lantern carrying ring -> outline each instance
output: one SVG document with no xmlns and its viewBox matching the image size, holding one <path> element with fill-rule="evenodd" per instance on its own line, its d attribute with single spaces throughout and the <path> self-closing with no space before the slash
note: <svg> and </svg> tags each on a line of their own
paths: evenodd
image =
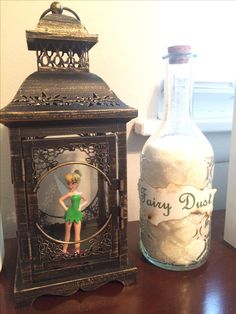
<svg viewBox="0 0 236 314">
<path fill-rule="evenodd" d="M 62 14 L 63 10 L 65 10 L 73 14 L 74 14 L 74 15 L 80 23 L 80 19 L 79 17 L 74 11 L 67 7 L 62 7 L 60 3 L 58 2 L 53 2 L 50 7 L 50 8 L 43 12 L 42 15 L 41 15 L 39 20 L 41 20 L 44 16 L 50 12 L 52 12 L 52 14 Z"/>
</svg>

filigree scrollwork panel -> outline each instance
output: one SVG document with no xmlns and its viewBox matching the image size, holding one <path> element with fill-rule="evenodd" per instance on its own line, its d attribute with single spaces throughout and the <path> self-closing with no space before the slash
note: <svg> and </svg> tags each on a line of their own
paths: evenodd
<svg viewBox="0 0 236 314">
<path fill-rule="evenodd" d="M 24 105 L 25 106 L 31 106 L 37 108 L 43 107 L 47 107 L 47 110 L 53 109 L 58 107 L 62 108 L 73 107 L 82 107 L 89 108 L 94 106 L 101 107 L 120 107 L 121 105 L 118 99 L 111 95 L 100 96 L 93 92 L 90 96 L 84 97 L 86 96 L 80 96 L 70 97 L 59 94 L 49 95 L 43 91 L 39 94 L 35 95 L 20 95 L 14 99 L 14 103 L 18 106 Z"/>
<path fill-rule="evenodd" d="M 71 44 L 70 48 L 67 44 L 60 43 L 59 46 L 53 45 L 50 41 L 50 46 L 47 46 L 45 42 L 40 48 L 39 46 L 36 52 L 37 54 L 37 61 L 39 69 L 42 68 L 71 68 L 81 70 L 81 69 L 85 70 L 89 70 L 89 57 L 87 49 L 85 48 L 79 52 L 76 48 L 76 44 Z"/>
<path fill-rule="evenodd" d="M 75 144 L 67 144 L 54 147 L 55 146 L 49 147 L 32 147 L 32 159 L 33 177 L 36 181 L 46 172 L 54 167 L 58 165 L 59 162 L 58 157 L 67 151 L 72 152 L 78 151 L 85 154 L 85 162 L 92 165 L 97 167 L 102 170 L 105 174 L 109 174 L 109 150 L 108 143 L 92 143 L 88 144 L 80 143 Z"/>
<path fill-rule="evenodd" d="M 81 259 L 93 256 L 96 256 L 108 253 L 111 249 L 112 235 L 111 220 L 107 225 L 103 230 L 103 231 L 89 240 L 81 244 L 81 251 L 79 255 L 72 252 L 65 255 L 62 250 L 64 244 L 56 243 L 46 238 L 41 234 L 39 232 L 38 238 L 38 242 L 39 256 L 41 261 L 46 262 L 50 262 L 64 260 L 71 260 L 81 258 Z"/>
</svg>

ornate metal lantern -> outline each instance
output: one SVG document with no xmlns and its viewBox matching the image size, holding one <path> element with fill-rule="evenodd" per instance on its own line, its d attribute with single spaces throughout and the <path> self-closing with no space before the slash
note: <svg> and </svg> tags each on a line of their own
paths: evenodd
<svg viewBox="0 0 236 314">
<path fill-rule="evenodd" d="M 17 224 L 18 257 L 14 295 L 17 304 L 27 303 L 44 294 L 68 295 L 80 289 L 89 290 L 111 281 L 117 280 L 127 285 L 135 281 L 137 267 L 128 266 L 127 231 L 126 122 L 137 116 L 137 110 L 126 105 L 114 94 L 100 77 L 89 72 L 88 50 L 97 42 L 97 35 L 90 35 L 81 23 L 77 14 L 68 8 L 63 8 L 56 1 L 42 15 L 35 31 L 26 31 L 28 50 L 36 50 L 38 71 L 32 74 L 24 81 L 12 102 L 0 111 L 0 122 L 9 128 L 11 155 L 12 180 L 14 184 Z M 64 15 L 62 11 L 68 11 L 75 16 Z M 74 195 L 78 196 L 76 200 L 72 200 Z"/>
</svg>

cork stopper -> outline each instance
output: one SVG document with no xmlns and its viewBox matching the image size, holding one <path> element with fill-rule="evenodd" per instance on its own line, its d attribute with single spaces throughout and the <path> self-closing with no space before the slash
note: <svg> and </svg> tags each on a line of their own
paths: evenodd
<svg viewBox="0 0 236 314">
<path fill-rule="evenodd" d="M 192 51 L 191 50 L 191 46 L 189 45 L 178 45 L 174 46 L 168 47 L 168 53 L 171 54 L 189 54 L 190 52 L 190 55 Z"/>
<path fill-rule="evenodd" d="M 177 46 L 172 46 L 168 47 L 168 55 L 164 58 L 169 58 L 169 63 L 172 64 L 177 64 L 188 63 L 191 57 L 193 57 L 196 55 L 193 55 L 191 46 L 189 45 L 175 45 Z"/>
</svg>

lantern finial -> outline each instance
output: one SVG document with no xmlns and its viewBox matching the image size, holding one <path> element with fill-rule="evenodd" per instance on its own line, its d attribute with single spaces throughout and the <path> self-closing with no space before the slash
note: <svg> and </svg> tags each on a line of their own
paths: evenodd
<svg viewBox="0 0 236 314">
<path fill-rule="evenodd" d="M 51 10 L 53 14 L 62 14 L 63 10 L 63 8 L 59 2 L 56 1 L 52 3 L 50 7 Z"/>
</svg>

